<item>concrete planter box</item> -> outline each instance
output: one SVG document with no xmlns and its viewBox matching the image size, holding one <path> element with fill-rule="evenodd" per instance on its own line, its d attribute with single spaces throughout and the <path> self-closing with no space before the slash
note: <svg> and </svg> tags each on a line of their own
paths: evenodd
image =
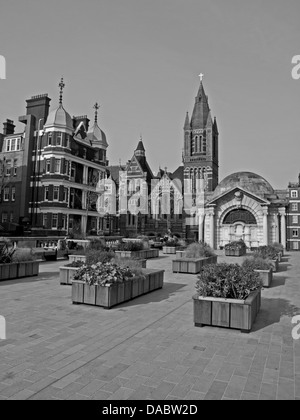
<svg viewBox="0 0 300 420">
<path fill-rule="evenodd" d="M 75 273 L 79 267 L 68 267 L 64 266 L 66 267 L 60 267 L 60 284 L 65 285 L 72 285 L 73 279 Z"/>
<path fill-rule="evenodd" d="M 211 326 L 224 327 L 232 329 L 239 329 L 244 332 L 249 332 L 252 327 L 260 308 L 261 302 L 261 290 L 259 289 L 250 294 L 245 300 L 227 299 L 207 297 L 203 297 L 196 295 L 193 296 L 194 308 L 194 326 L 201 327 L 205 325 Z"/>
<path fill-rule="evenodd" d="M 168 246 L 163 246 L 163 254 L 176 254 L 176 247 Z"/>
<path fill-rule="evenodd" d="M 126 258 L 145 259 L 158 258 L 159 256 L 159 250 L 157 249 L 146 249 L 148 250 L 134 251 L 115 251 L 115 254 L 120 257 L 122 258 Z"/>
<path fill-rule="evenodd" d="M 172 268 L 174 273 L 179 273 L 198 274 L 201 270 L 204 265 L 213 264 L 217 263 L 217 256 L 212 256 L 214 257 L 204 257 L 195 259 L 193 258 L 179 258 L 175 260 L 172 261 Z"/>
<path fill-rule="evenodd" d="M 246 255 L 246 249 L 237 249 L 233 250 L 227 249 L 225 247 L 225 256 L 241 256 Z"/>
<path fill-rule="evenodd" d="M 271 284 L 273 279 L 273 273 L 272 269 L 268 269 L 270 270 L 255 270 L 253 271 L 258 272 L 263 283 L 263 287 L 270 287 Z"/>
<path fill-rule="evenodd" d="M 37 276 L 39 272 L 39 262 L 35 261 L 26 261 L 22 262 L 6 264 L 1 264 L 0 267 L 0 281 L 3 281 L 12 279 L 16 279 L 26 277 Z"/>
<path fill-rule="evenodd" d="M 145 277 L 137 277 L 129 280 L 123 283 L 117 283 L 113 285 L 106 286 L 90 285 L 80 281 L 73 281 L 72 286 L 72 302 L 75 304 L 84 304 L 104 307 L 108 309 L 119 304 L 130 300 L 149 292 L 163 287 L 164 274 L 164 270 L 158 270 L 144 269 L 143 273 Z"/>
</svg>

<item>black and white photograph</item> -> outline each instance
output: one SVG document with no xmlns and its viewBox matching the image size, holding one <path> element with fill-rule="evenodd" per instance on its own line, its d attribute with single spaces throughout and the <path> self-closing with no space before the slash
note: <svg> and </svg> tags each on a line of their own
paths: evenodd
<svg viewBox="0 0 300 420">
<path fill-rule="evenodd" d="M 125 416 L 131 418 L 152 415 L 202 415 L 203 401 L 230 400 L 300 400 L 300 2 L 295 0 L 0 0 L 0 400 L 97 401 L 84 409 L 85 414 Z"/>
</svg>

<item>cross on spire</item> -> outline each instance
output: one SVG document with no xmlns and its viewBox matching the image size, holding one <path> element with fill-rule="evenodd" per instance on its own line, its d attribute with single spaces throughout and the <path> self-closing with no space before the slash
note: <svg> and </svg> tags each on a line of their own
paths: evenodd
<svg viewBox="0 0 300 420">
<path fill-rule="evenodd" d="M 58 86 L 59 86 L 60 89 L 59 104 L 62 105 L 63 94 L 63 90 L 65 86 L 63 77 L 62 77 L 60 82 Z"/>
<path fill-rule="evenodd" d="M 97 123 L 98 114 L 98 110 L 100 107 L 100 105 L 96 102 L 93 108 L 95 109 L 95 123 Z"/>
<path fill-rule="evenodd" d="M 200 80 L 200 82 L 202 82 L 204 75 L 205 74 L 201 73 L 199 74 Z"/>
</svg>

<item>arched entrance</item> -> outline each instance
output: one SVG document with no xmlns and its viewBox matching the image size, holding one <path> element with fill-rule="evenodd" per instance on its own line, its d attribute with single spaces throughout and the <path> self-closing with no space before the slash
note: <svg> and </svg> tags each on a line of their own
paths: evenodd
<svg viewBox="0 0 300 420">
<path fill-rule="evenodd" d="M 246 244 L 247 247 L 251 248 L 252 246 L 256 246 L 257 238 L 257 222 L 255 217 L 249 210 L 242 208 L 234 209 L 230 211 L 226 214 L 221 222 L 220 231 L 220 246 L 223 247 L 227 243 L 232 241 L 243 240 Z"/>
</svg>

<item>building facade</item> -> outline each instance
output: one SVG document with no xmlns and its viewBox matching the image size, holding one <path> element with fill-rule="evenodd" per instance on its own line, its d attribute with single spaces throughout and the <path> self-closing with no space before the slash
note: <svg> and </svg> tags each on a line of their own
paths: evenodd
<svg viewBox="0 0 300 420">
<path fill-rule="evenodd" d="M 287 227 L 287 247 L 289 250 L 300 251 L 300 175 L 299 173 L 298 182 L 290 182 L 288 185 L 288 204 Z"/>
<path fill-rule="evenodd" d="M 74 232 L 82 233 L 104 229 L 104 221 L 97 212 L 97 193 L 96 188 L 99 180 L 106 178 L 106 170 L 108 163 L 106 152 L 108 145 L 105 133 L 100 129 L 97 119 L 99 106 L 95 104 L 95 117 L 93 125 L 89 128 L 89 120 L 86 115 L 72 118 L 63 105 L 63 91 L 64 86 L 63 79 L 59 85 L 60 93 L 58 106 L 49 111 L 51 100 L 47 94 L 35 96 L 27 100 L 27 113 L 18 120 L 26 125 L 22 133 L 14 133 L 13 121 L 9 120 L 4 124 L 4 131 L 0 138 L 1 186 L 1 197 L 0 216 L 4 230 L 8 221 L 13 221 L 16 225 L 31 229 L 31 233 L 38 235 L 64 235 Z"/>
</svg>

